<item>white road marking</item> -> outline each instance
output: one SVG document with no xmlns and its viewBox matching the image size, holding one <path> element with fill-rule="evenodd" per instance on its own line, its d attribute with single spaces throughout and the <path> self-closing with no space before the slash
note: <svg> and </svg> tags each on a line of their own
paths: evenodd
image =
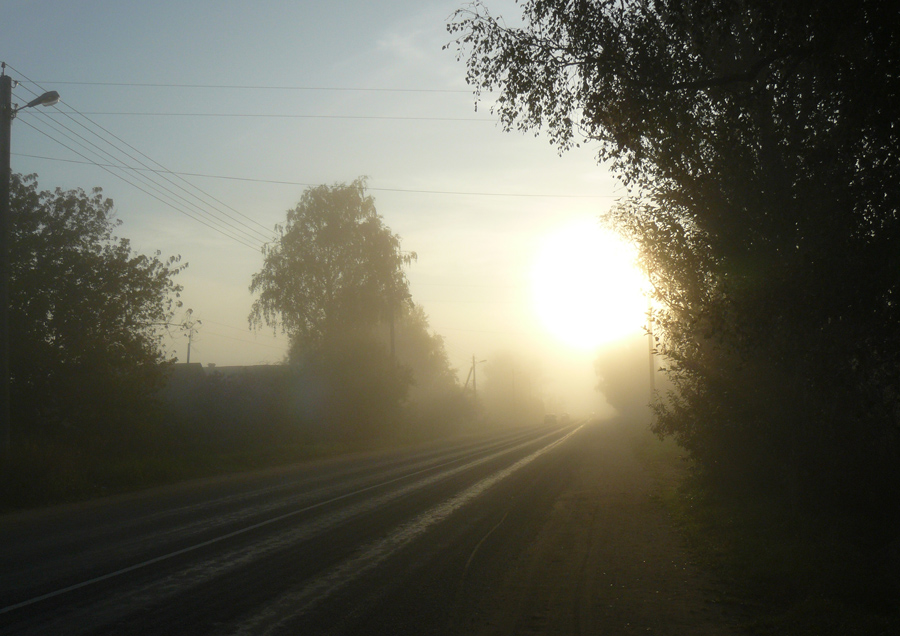
<svg viewBox="0 0 900 636">
<path fill-rule="evenodd" d="M 10 605 L 0 608 L 0 615 L 126 574 L 172 558 L 198 550 L 327 505 L 369 491 L 459 462 L 463 458 L 457 458 L 440 464 L 434 465 L 316 503 L 181 549 L 62 588 Z M 554 433 L 549 433 L 543 436 L 497 452 L 450 470 L 439 473 L 428 479 L 421 480 L 406 488 L 395 491 L 377 499 L 376 506 L 385 503 L 385 499 L 394 499 L 412 489 L 417 489 L 439 480 L 523 447 Z M 229 564 L 236 565 L 246 559 L 236 559 L 229 557 Z M 210 567 L 189 568 L 189 569 L 210 571 Z M 251 550 L 254 557 L 259 556 L 259 550 Z M 336 515 L 343 521 L 348 515 Z M 373 507 L 364 505 L 363 510 Z M 354 507 L 354 512 L 360 512 Z M 279 546 L 284 541 L 278 541 Z"/>
<path fill-rule="evenodd" d="M 547 452 L 563 443 L 582 428 L 583 424 L 561 438 L 541 448 L 504 469 L 500 470 L 485 478 L 463 491 L 421 514 L 412 520 L 401 525 L 389 535 L 364 547 L 358 556 L 347 559 L 320 577 L 299 589 L 292 590 L 282 595 L 254 616 L 242 622 L 238 627 L 235 636 L 272 634 L 295 617 L 301 615 L 339 589 L 380 564 L 399 550 L 420 536 L 432 526 L 438 523 L 497 483 L 514 473 Z"/>
</svg>

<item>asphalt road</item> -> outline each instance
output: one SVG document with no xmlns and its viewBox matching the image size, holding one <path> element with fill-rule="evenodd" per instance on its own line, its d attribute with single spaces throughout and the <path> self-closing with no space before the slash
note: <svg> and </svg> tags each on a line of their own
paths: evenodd
<svg viewBox="0 0 900 636">
<path fill-rule="evenodd" d="M 0 634 L 456 634 L 465 631 L 508 572 L 507 566 L 533 541 L 557 499 L 590 456 L 583 451 L 591 424 L 554 428 L 531 428 L 447 442 L 417 449 L 330 460 L 260 474 L 200 482 L 88 503 L 0 517 Z"/>
</svg>

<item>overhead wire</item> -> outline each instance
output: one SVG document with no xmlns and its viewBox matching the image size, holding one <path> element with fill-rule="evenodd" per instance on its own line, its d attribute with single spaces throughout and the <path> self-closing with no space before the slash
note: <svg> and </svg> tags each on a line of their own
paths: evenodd
<svg viewBox="0 0 900 636">
<path fill-rule="evenodd" d="M 242 342 L 262 347 L 284 351 L 285 347 L 244 339 L 209 331 L 208 330 L 203 332 L 205 335 L 209 335 L 234 341 Z"/>
<path fill-rule="evenodd" d="M 475 122 L 488 123 L 496 123 L 495 119 L 470 117 L 401 116 L 397 115 L 349 115 L 327 114 L 276 114 L 254 113 L 209 113 L 187 112 L 150 112 L 128 111 L 87 111 L 79 114 L 83 115 L 104 116 L 131 116 L 164 117 L 245 118 L 300 119 L 370 120 L 401 121 Z M 66 111 L 58 111 L 62 114 L 66 114 Z"/>
<path fill-rule="evenodd" d="M 183 214 L 184 215 L 245 246 L 255 250 L 259 249 L 259 245 L 254 245 L 230 234 L 220 228 L 192 215 L 188 212 L 181 209 L 152 192 L 144 188 L 120 174 L 114 172 L 111 168 L 92 161 L 87 157 L 73 148 L 55 138 L 51 135 L 23 120 L 24 125 L 28 126 L 37 132 L 46 136 L 53 141 L 77 155 L 86 159 L 86 163 L 99 167 L 113 176 L 125 182 L 140 191 Z"/>
<path fill-rule="evenodd" d="M 178 175 L 178 173 L 171 171 L 165 166 L 150 157 L 107 129 L 86 117 L 84 114 L 79 113 L 85 119 L 111 136 L 118 141 L 139 154 L 159 167 L 162 170 L 156 171 L 162 174 L 169 174 Z M 184 183 L 218 203 L 224 206 L 268 232 L 270 230 L 251 217 L 240 212 L 185 179 L 179 179 Z M 139 160 L 137 161 L 146 169 L 153 170 L 148 166 Z"/>
<path fill-rule="evenodd" d="M 416 189 L 406 188 L 391 188 L 367 186 L 367 190 L 375 192 L 389 192 L 419 194 L 496 197 L 527 198 L 591 199 L 614 199 L 621 198 L 621 195 L 577 195 L 553 193 L 527 193 L 439 190 Z M 149 169 L 153 171 L 163 173 L 194 177 L 269 184 L 309 187 L 313 187 L 320 184 L 296 181 L 266 179 L 188 172 L 178 172 Z M 58 162 L 82 164 L 91 162 L 81 162 L 69 159 L 22 153 L 13 153 L 17 156 Z M 129 168 L 133 170 L 142 170 L 139 168 Z"/>
<path fill-rule="evenodd" d="M 72 117 L 70 113 L 57 109 L 61 113 L 96 137 L 119 153 L 138 163 L 146 171 L 158 175 L 174 187 L 210 209 L 201 207 L 156 181 L 151 185 L 145 180 L 141 181 L 160 195 L 151 195 L 170 207 L 194 220 L 200 221 L 197 217 L 189 213 L 178 205 L 166 200 L 159 190 L 167 191 L 170 196 L 177 197 L 196 210 L 207 219 L 200 223 L 255 250 L 260 249 L 261 244 L 273 238 L 222 210 L 165 176 L 171 174 L 195 191 L 263 229 L 269 230 L 254 219 L 238 211 L 197 186 L 178 175 L 105 128 L 72 108 L 73 112 L 95 127 L 156 165 L 159 169 L 152 168 L 140 159 L 121 147 Z M 84 159 L 89 163 L 94 164 L 142 191 L 149 194 L 146 189 L 142 188 L 110 169 L 140 171 L 132 165 L 102 149 L 65 125 L 57 122 L 61 126 L 112 159 L 116 163 L 110 164 L 103 164 L 88 157 L 41 130 L 31 126 Z M 12 70 L 36 86 L 41 87 L 15 68 L 6 65 Z M 55 128 L 57 132 L 72 140 L 72 137 Z M 75 142 L 80 145 L 87 150 L 83 143 Z M 23 87 L 33 94 L 30 88 Z M 235 222 L 244 228 L 237 227 Z M 48 122 L 53 120 L 48 117 Z"/>
<path fill-rule="evenodd" d="M 184 83 L 152 83 L 118 82 L 66 81 L 43 81 L 39 83 L 58 85 L 114 86 L 123 87 L 178 88 L 213 89 L 266 90 L 301 91 L 365 92 L 420 93 L 464 93 L 471 94 L 471 89 L 430 89 L 408 88 L 374 87 L 330 87 L 271 85 L 227 85 Z"/>
<path fill-rule="evenodd" d="M 190 83 L 139 83 L 135 82 L 43 81 L 39 83 L 26 77 L 28 81 L 36 84 L 107 86 L 166 88 L 223 89 L 306 91 L 319 91 L 413 93 L 471 93 L 466 89 L 431 89 L 375 87 L 321 87 L 274 85 L 225 85 Z M 619 195 L 582 195 L 492 192 L 484 192 L 368 187 L 372 191 L 399 192 L 429 194 L 476 196 L 569 198 L 574 199 L 619 198 Z M 156 161 L 162 169 L 155 172 L 183 176 L 309 187 L 320 184 L 304 182 L 240 177 L 168 170 Z M 257 115 L 201 113 L 101 113 L 78 113 L 83 116 L 90 114 L 112 114 L 206 116 L 262 117 L 293 117 L 379 119 L 378 116 L 304 115 Z M 395 117 L 391 116 L 384 119 L 441 120 L 475 121 L 494 122 L 491 118 L 467 118 Z M 17 156 L 22 156 L 53 161 L 72 161 L 58 158 L 23 154 Z M 92 121 L 94 125 L 115 137 L 112 133 Z M 21 72 L 8 65 L 7 66 L 24 77 Z"/>
<path fill-rule="evenodd" d="M 99 167 L 109 168 L 113 170 L 121 170 L 130 168 L 122 163 L 122 161 L 65 125 L 59 124 L 59 127 L 51 125 L 51 128 L 88 152 L 105 155 L 118 164 L 102 164 L 87 157 L 88 162 Z M 169 196 L 181 200 L 184 204 L 194 208 L 200 215 L 209 215 L 209 212 L 171 189 L 152 180 L 145 178 L 140 172 L 134 175 L 147 187 L 153 190 L 158 194 L 157 199 L 182 213 L 187 213 L 171 200 L 165 200 L 159 197 Z M 226 226 L 249 242 L 257 243 L 260 239 L 226 221 L 220 221 Z M 44 134 L 57 143 L 66 147 L 70 150 L 75 151 L 69 146 L 64 144 L 54 137 L 40 130 L 26 121 L 26 125 Z M 259 232 L 256 233 L 265 241 L 268 237 Z M 187 214 L 190 218 L 197 220 L 194 216 Z M 76 153 L 80 156 L 85 157 L 83 153 Z M 128 184 L 135 185 L 134 183 L 126 180 Z M 72 134 L 66 134 L 61 128 Z M 112 173 L 117 176 L 122 177 L 117 173 Z M 76 140 L 72 135 L 81 140 Z M 254 244 L 254 248 L 259 247 Z"/>
<path fill-rule="evenodd" d="M 466 118 L 292 114 L 183 113 L 121 112 L 80 112 L 72 107 L 72 113 L 56 108 L 58 114 L 68 118 L 141 166 L 128 165 L 62 124 L 63 128 L 80 138 L 117 163 L 109 164 L 95 161 L 44 131 L 26 122 L 22 122 L 80 157 L 85 161 L 15 153 L 20 156 L 53 161 L 94 165 L 194 220 L 252 249 L 258 249 L 255 237 L 249 242 L 228 233 L 215 223 L 221 223 L 230 228 L 235 226 L 216 218 L 212 224 L 195 216 L 111 170 L 129 171 L 138 175 L 142 172 L 175 176 L 190 187 L 262 228 L 269 229 L 248 216 L 243 214 L 181 177 L 193 177 L 288 185 L 312 186 L 317 184 L 292 181 L 271 180 L 175 171 L 170 170 L 88 117 L 114 115 L 127 116 L 287 118 L 300 119 L 348 119 L 494 122 L 486 118 Z M 382 88 L 225 85 L 142 83 L 92 82 L 61 81 L 52 83 L 56 85 L 76 85 L 224 89 L 387 92 L 404 93 L 466 93 L 470 91 L 445 89 L 404 89 Z M 506 197 L 587 198 L 620 198 L 616 195 L 573 195 L 525 193 L 456 191 L 370 187 L 373 191 L 425 194 Z M 153 168 L 73 118 L 72 114 L 77 115 L 145 158 L 157 166 Z M 210 335 L 270 348 L 282 349 L 277 346 L 206 331 Z M 165 191 L 200 210 L 202 214 L 210 214 L 151 179 L 151 188 Z M 444 327 L 440 330 L 511 334 L 506 331 Z M 456 346 L 445 341 L 445 347 L 451 349 L 454 356 L 467 360 L 467 355 L 462 355 Z M 170 180 L 165 180 L 205 205 L 211 205 Z M 218 209 L 220 213 L 253 232 L 259 232 Z M 16 69 L 7 65 L 11 69 L 39 88 L 41 84 L 29 79 Z M 424 302 L 483 302 L 458 300 L 452 301 L 428 300 Z M 208 322 L 233 329 L 245 330 L 213 321 Z M 57 113 L 42 113 L 49 122 Z M 69 135 L 53 129 L 70 139 Z M 245 232 L 242 236 L 253 237 Z"/>
<path fill-rule="evenodd" d="M 258 250 L 257 237 L 271 238 L 206 202 L 165 176 L 172 175 L 192 188 L 260 227 L 264 227 L 253 219 L 243 214 L 186 180 L 183 176 L 290 185 L 310 186 L 315 184 L 290 181 L 281 181 L 172 171 L 126 142 L 73 107 L 71 113 L 56 108 L 58 114 L 68 118 L 142 167 L 131 165 L 103 150 L 63 124 L 58 124 L 92 146 L 115 162 L 111 164 L 91 159 L 43 131 L 33 127 L 86 161 L 81 161 L 33 155 L 20 155 L 47 160 L 95 165 L 188 217 L 252 249 Z M 417 89 L 381 89 L 306 87 L 266 87 L 215 85 L 179 85 L 122 83 L 58 82 L 56 84 L 73 84 L 127 86 L 165 86 L 191 88 L 263 88 L 285 90 L 352 90 L 400 92 L 466 92 L 460 91 Z M 512 197 L 598 198 L 617 198 L 603 195 L 568 195 L 525 193 L 477 192 L 373 187 L 368 189 L 375 191 L 452 195 Z M 214 116 L 259 117 L 325 117 L 330 118 L 447 120 L 452 118 L 410 117 L 287 115 L 257 115 L 194 113 L 89 113 L 93 114 Z M 157 191 L 157 196 L 112 170 L 133 172 L 139 179 L 141 172 L 148 172 L 163 179 L 203 204 L 213 208 L 213 214 L 163 185 L 153 180 L 141 179 L 148 187 Z M 72 112 L 155 164 L 158 168 L 151 167 L 139 159 L 72 117 Z M 162 197 L 173 196 L 194 209 L 208 220 L 202 220 Z M 215 216 L 217 213 L 243 226 L 246 230 Z M 37 86 L 41 86 L 11 66 L 9 68 Z M 44 114 L 47 122 L 52 121 L 56 114 Z M 488 119 L 458 119 L 462 121 L 493 121 Z M 56 131 L 71 139 L 57 128 Z"/>
<path fill-rule="evenodd" d="M 215 208 L 167 177 L 163 177 L 165 181 L 202 204 L 211 207 L 213 211 L 229 219 L 229 221 L 217 218 L 204 208 L 164 185 L 150 179 L 145 178 L 138 171 L 135 175 L 145 184 L 159 193 L 163 191 L 194 209 L 202 215 L 214 217 L 215 221 L 230 227 L 230 229 L 254 243 L 268 240 L 270 237 L 222 211 Z M 90 151 L 84 144 L 74 140 L 71 136 L 59 130 L 58 126 L 71 133 L 95 149 L 95 154 L 100 153 L 117 163 L 102 165 L 108 168 L 120 169 L 133 169 L 126 162 L 110 153 L 63 124 L 57 122 L 53 122 L 50 127 L 82 147 Z M 109 142 L 93 131 L 76 121 L 83 128 L 117 151 L 149 168 L 139 160 Z M 88 160 L 95 165 L 101 165 L 98 161 Z M 246 230 L 236 226 L 235 223 L 243 226 Z M 48 122 L 54 121 L 49 118 Z"/>
</svg>

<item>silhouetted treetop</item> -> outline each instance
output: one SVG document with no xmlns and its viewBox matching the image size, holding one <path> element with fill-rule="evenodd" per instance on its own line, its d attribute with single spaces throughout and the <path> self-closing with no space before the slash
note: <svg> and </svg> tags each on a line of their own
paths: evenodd
<svg viewBox="0 0 900 636">
<path fill-rule="evenodd" d="M 409 296 L 407 282 L 402 269 L 415 255 L 401 251 L 400 237 L 392 233 L 376 212 L 373 198 L 366 194 L 364 180 L 359 179 L 348 185 L 320 186 L 307 189 L 296 207 L 288 212 L 285 224 L 277 226 L 278 237 L 274 243 L 265 248 L 263 268 L 252 277 L 250 291 L 260 295 L 252 307 L 250 323 L 259 328 L 263 323 L 280 328 L 292 337 L 292 346 L 310 350 L 354 330 L 370 328 L 387 317 L 390 308 L 406 301 Z"/>
<path fill-rule="evenodd" d="M 151 396 L 161 381 L 165 357 L 162 345 L 163 328 L 180 304 L 181 288 L 172 278 L 184 269 L 179 256 L 162 260 L 158 252 L 150 256 L 133 253 L 129 241 L 114 234 L 121 223 L 114 216 L 113 201 L 103 197 L 101 190 L 38 191 L 36 176 L 11 176 L 10 312 L 11 378 L 14 415 L 26 426 L 47 425 L 64 421 L 82 428 L 122 424 L 121 418 Z"/>
<path fill-rule="evenodd" d="M 709 470 L 778 491 L 883 508 L 883 495 L 900 486 L 900 392 L 900 186 L 900 45 L 900 18 L 895 1 L 875 0 L 852 2 L 732 2 L 725 0 L 596 1 L 528 0 L 519 4 L 521 19 L 507 21 L 491 16 L 484 2 L 477 0 L 456 13 L 448 27 L 478 99 L 492 92 L 493 110 L 507 129 L 544 131 L 561 151 L 584 141 L 597 142 L 600 156 L 630 189 L 606 217 L 637 246 L 654 283 L 659 346 L 676 390 L 657 404 L 656 431 L 676 436 Z"/>
</svg>

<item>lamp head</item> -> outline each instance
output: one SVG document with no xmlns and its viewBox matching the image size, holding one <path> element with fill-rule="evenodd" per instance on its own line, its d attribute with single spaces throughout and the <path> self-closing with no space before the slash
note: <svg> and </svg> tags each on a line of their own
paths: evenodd
<svg viewBox="0 0 900 636">
<path fill-rule="evenodd" d="M 57 91 L 49 91 L 36 98 L 27 104 L 24 108 L 27 108 L 39 105 L 47 107 L 55 104 L 59 102 L 60 96 Z"/>
</svg>

